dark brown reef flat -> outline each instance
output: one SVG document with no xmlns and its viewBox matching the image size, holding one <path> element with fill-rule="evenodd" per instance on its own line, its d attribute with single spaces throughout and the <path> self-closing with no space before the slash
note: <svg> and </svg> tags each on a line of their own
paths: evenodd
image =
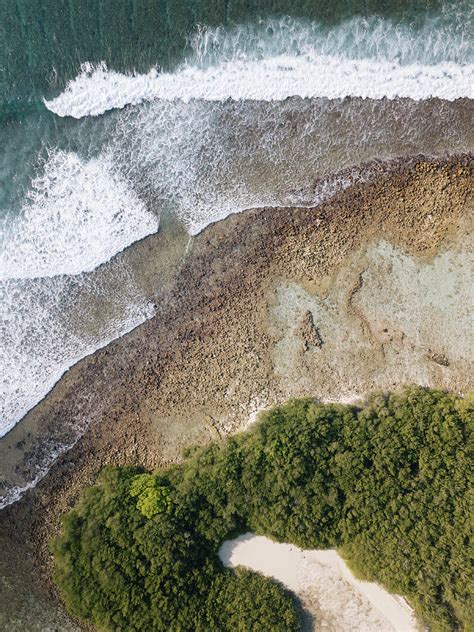
<svg viewBox="0 0 474 632">
<path fill-rule="evenodd" d="M 460 156 L 442 160 L 419 158 L 392 163 L 371 182 L 356 184 L 317 208 L 265 208 L 239 213 L 209 227 L 194 239 L 181 268 L 164 292 L 155 317 L 72 367 L 48 395 L 0 443 L 0 472 L 8 487 L 27 480 L 42 449 L 76 440 L 78 432 L 84 433 L 67 453 L 61 455 L 37 486 L 0 513 L 1 584 L 0 625 L 5 630 L 75 629 L 76 624 L 63 613 L 50 580 L 51 564 L 47 543 L 60 527 L 60 515 L 75 502 L 81 489 L 92 482 L 105 464 L 138 464 L 151 469 L 179 460 L 182 446 L 217 439 L 244 427 L 258 409 L 294 396 L 310 395 L 326 399 L 360 398 L 373 389 L 393 389 L 405 383 L 415 382 L 464 392 L 472 388 L 471 328 L 469 310 L 472 257 L 472 156 Z M 157 234 L 130 248 L 152 253 Z"/>
</svg>

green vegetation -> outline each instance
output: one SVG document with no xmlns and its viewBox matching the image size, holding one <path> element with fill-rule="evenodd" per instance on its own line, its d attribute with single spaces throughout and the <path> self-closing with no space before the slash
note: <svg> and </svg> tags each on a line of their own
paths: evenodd
<svg viewBox="0 0 474 632">
<path fill-rule="evenodd" d="M 54 542 L 55 578 L 69 610 L 104 630 L 289 631 L 300 628 L 292 597 L 277 583 L 247 570 L 235 572 L 223 568 L 216 553 L 222 541 L 248 530 L 307 548 L 338 547 L 357 573 L 407 597 L 434 630 L 466 629 L 474 619 L 469 551 L 469 518 L 470 434 L 474 418 L 473 403 L 442 392 L 415 387 L 398 394 L 374 396 L 364 408 L 318 404 L 309 399 L 294 401 L 266 413 L 252 430 L 220 443 L 188 451 L 186 463 L 150 475 L 133 468 L 110 468 L 103 472 L 97 485 L 86 490 L 77 506 L 65 516 L 63 534 Z"/>
</svg>

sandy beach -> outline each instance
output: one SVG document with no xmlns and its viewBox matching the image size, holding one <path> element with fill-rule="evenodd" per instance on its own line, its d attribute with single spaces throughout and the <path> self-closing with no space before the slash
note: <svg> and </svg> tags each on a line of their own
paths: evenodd
<svg viewBox="0 0 474 632">
<path fill-rule="evenodd" d="M 278 580 L 299 597 L 311 616 L 310 629 L 349 632 L 353 630 L 360 630 L 366 632 L 416 632 L 418 628 L 412 610 L 402 598 L 391 594 L 376 584 L 356 579 L 342 558 L 333 550 L 304 550 L 293 545 L 275 542 L 265 537 L 248 533 L 231 540 L 224 542 L 219 551 L 219 556 L 225 566 L 232 568 L 243 566 Z"/>
</svg>

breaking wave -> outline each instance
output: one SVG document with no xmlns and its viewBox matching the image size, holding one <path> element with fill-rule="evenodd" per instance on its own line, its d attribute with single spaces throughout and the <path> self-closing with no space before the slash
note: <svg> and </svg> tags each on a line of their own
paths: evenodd
<svg viewBox="0 0 474 632">
<path fill-rule="evenodd" d="M 419 29 L 377 18 L 367 19 L 355 18 L 331 28 L 300 20 L 286 18 L 269 20 L 228 30 L 222 27 L 214 29 L 200 28 L 192 40 L 192 55 L 174 72 L 161 72 L 155 67 L 147 73 L 126 75 L 108 69 L 106 64 L 83 64 L 81 72 L 58 97 L 45 102 L 47 108 L 58 115 L 77 118 L 100 115 L 108 110 L 153 100 L 200 99 L 214 101 L 251 99 L 268 101 L 283 100 L 290 96 L 340 98 L 348 96 L 375 99 L 405 97 L 418 100 L 436 97 L 448 100 L 474 96 L 474 66 L 470 39 L 455 23 L 445 24 L 434 18 L 427 19 L 423 27 Z M 467 20 L 461 14 L 456 20 Z"/>
<path fill-rule="evenodd" d="M 136 240 L 156 231 L 158 227 L 158 218 L 150 213 L 122 176 L 115 171 L 110 158 L 106 155 L 87 161 L 81 159 L 77 154 L 57 151 L 51 154 L 42 174 L 33 180 L 21 213 L 10 222 L 4 236 L 0 262 L 1 278 L 30 278 L 50 276 L 61 274 L 76 274 L 93 269 Z"/>
</svg>

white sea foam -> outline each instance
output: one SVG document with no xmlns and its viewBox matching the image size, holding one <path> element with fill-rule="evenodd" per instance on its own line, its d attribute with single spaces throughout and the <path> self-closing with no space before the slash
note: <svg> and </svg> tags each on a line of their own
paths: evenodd
<svg viewBox="0 0 474 632">
<path fill-rule="evenodd" d="M 155 99 L 170 100 L 180 99 L 186 102 L 195 99 L 222 101 L 226 99 L 283 100 L 290 96 L 340 98 L 348 96 L 378 99 L 404 97 L 420 100 L 435 97 L 450 100 L 465 97 L 474 98 L 474 65 L 460 66 L 450 62 L 429 66 L 415 64 L 403 66 L 396 62 L 386 62 L 370 60 L 349 60 L 333 56 L 320 56 L 300 58 L 284 55 L 257 61 L 237 61 L 225 63 L 215 68 L 199 69 L 188 67 L 174 73 L 159 73 L 154 69 L 145 75 L 126 76 L 109 70 L 103 65 L 90 72 L 84 72 L 71 82 L 61 95 L 45 104 L 56 115 L 78 118 L 101 115 L 108 110 Z"/>
<path fill-rule="evenodd" d="M 0 383 L 0 437 L 20 420 L 26 412 L 45 396 L 66 370 L 82 358 L 127 332 L 153 315 L 153 308 L 138 290 L 128 270 L 122 265 L 116 262 L 100 275 L 81 275 L 77 277 L 60 276 L 38 279 L 10 279 L 0 282 L 0 315 L 2 343 L 0 353 L 1 378 Z"/>
<path fill-rule="evenodd" d="M 88 161 L 82 160 L 78 155 L 56 150 L 50 156 L 44 167 L 42 175 L 34 179 L 21 213 L 8 224 L 3 237 L 3 245 L 0 257 L 0 278 L 29 278 L 49 276 L 60 274 L 75 274 L 93 269 L 133 242 L 158 230 L 158 218 L 149 212 L 122 175 L 115 170 L 111 160 L 106 154 Z"/>
<path fill-rule="evenodd" d="M 260 206 L 315 206 L 354 182 L 371 176 L 366 169 L 354 170 L 353 165 L 367 163 L 375 158 L 387 159 L 420 153 L 434 154 L 461 151 L 472 146 L 473 137 L 466 124 L 468 110 L 465 104 L 400 101 L 304 99 L 295 98 L 277 102 L 227 101 L 223 103 L 196 101 L 186 104 L 181 101 L 157 101 L 121 111 L 114 136 L 113 155 L 130 180 L 140 187 L 140 194 L 171 206 L 193 235 L 208 225 L 233 213 Z"/>
<path fill-rule="evenodd" d="M 108 69 L 105 64 L 83 64 L 82 71 L 57 98 L 45 102 L 46 106 L 57 115 L 79 118 L 99 115 L 108 110 L 152 100 L 201 99 L 215 101 L 248 99 L 270 101 L 285 99 L 290 96 L 340 98 L 348 96 L 379 99 L 405 97 L 417 100 L 438 97 L 447 100 L 474 96 L 474 64 L 471 59 L 469 40 L 451 29 L 437 28 L 434 21 L 429 22 L 419 31 L 394 25 L 388 21 L 357 18 L 330 29 L 296 20 L 263 22 L 255 28 L 239 27 L 229 32 L 222 29 L 200 29 L 192 43 L 193 55 L 174 72 L 159 72 L 156 68 L 145 74 L 125 75 Z"/>
</svg>

